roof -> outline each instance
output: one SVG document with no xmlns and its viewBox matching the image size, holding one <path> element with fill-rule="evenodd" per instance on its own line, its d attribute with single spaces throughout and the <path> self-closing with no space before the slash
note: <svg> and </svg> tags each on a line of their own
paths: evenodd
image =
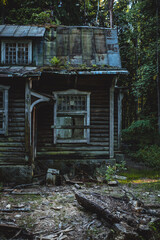
<svg viewBox="0 0 160 240">
<path fill-rule="evenodd" d="M 86 26 L 60 26 L 47 28 L 46 29 L 44 45 L 45 52 L 44 57 L 44 65 L 50 65 L 50 59 L 54 56 L 60 59 L 65 62 L 67 62 L 74 66 L 79 65 L 83 65 L 92 66 L 94 65 L 99 66 L 108 65 L 112 67 L 116 67 L 121 68 L 121 62 L 118 42 L 117 29 L 92 27 Z"/>
<path fill-rule="evenodd" d="M 0 25 L 0 37 L 43 37 L 45 33 L 45 27 L 31 26 L 26 26 L 10 25 Z"/>
<path fill-rule="evenodd" d="M 128 72 L 122 68 L 117 33 L 117 29 L 83 26 L 27 26 L 5 25 L 0 25 L 0 37 L 6 38 L 21 37 L 43 37 L 43 41 L 36 41 L 37 47 L 33 53 L 33 58 L 38 62 L 39 66 L 44 67 L 48 67 L 48 70 L 54 74 L 77 74 L 81 75 L 114 74 L 127 74 Z M 26 74 L 26 67 L 20 69 L 16 67 L 11 67 L 5 71 L 10 71 L 15 77 L 15 74 L 22 76 Z M 46 72 L 45 69 L 41 69 L 40 72 Z M 70 67 L 73 68 L 71 72 Z M 56 69 L 57 65 L 59 69 Z"/>
<path fill-rule="evenodd" d="M 55 70 L 51 70 L 47 69 L 46 71 L 44 68 L 43 72 L 47 74 L 48 72 L 48 74 L 69 75 L 109 75 L 124 74 L 128 74 L 128 71 L 125 69 L 111 69 L 111 68 L 109 69 L 105 68 L 107 69 L 92 70 L 94 69 L 82 70 L 70 70 L 72 71 L 68 70 L 58 70 L 60 71 Z"/>
<path fill-rule="evenodd" d="M 9 66 L 3 66 L 5 67 L 0 67 L 0 77 L 37 77 L 41 76 L 41 72 L 38 67 L 32 67 L 16 66 L 13 67 Z"/>
</svg>

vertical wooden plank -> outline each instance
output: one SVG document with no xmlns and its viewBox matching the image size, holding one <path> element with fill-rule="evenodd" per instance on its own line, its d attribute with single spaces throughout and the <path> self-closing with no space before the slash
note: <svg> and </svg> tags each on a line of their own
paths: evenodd
<svg viewBox="0 0 160 240">
<path fill-rule="evenodd" d="M 122 105 L 123 95 L 124 97 L 122 90 L 120 90 L 118 96 L 118 149 L 120 149 L 121 145 L 121 138 L 122 124 Z"/>
<path fill-rule="evenodd" d="M 54 126 L 56 126 L 57 112 L 57 96 L 55 93 L 56 102 L 54 104 L 54 117 L 53 115 L 54 122 Z M 55 127 L 53 131 L 54 136 L 52 137 L 54 137 L 53 142 L 54 140 L 54 144 L 56 144 L 57 138 L 56 133 L 57 135 L 57 131 Z"/>
<path fill-rule="evenodd" d="M 88 93 L 87 98 L 87 126 L 90 126 L 90 93 Z M 87 128 L 87 144 L 91 143 L 90 142 L 90 130 L 91 129 Z"/>
<path fill-rule="evenodd" d="M 109 146 L 110 146 L 109 150 L 110 158 L 114 158 L 114 87 L 113 84 L 110 88 L 110 126 L 109 124 L 110 128 L 109 130 L 110 134 L 108 135 L 110 135 L 109 139 L 110 143 Z"/>
<path fill-rule="evenodd" d="M 4 119 L 5 117 L 4 122 L 4 130 L 5 136 L 8 135 L 8 89 L 10 88 L 4 90 Z"/>
<path fill-rule="evenodd" d="M 30 139 L 31 135 L 30 137 L 31 120 L 30 106 L 31 104 L 31 97 L 30 84 L 28 79 L 26 80 L 25 91 L 25 160 L 31 162 L 31 152 L 30 143 Z"/>
<path fill-rule="evenodd" d="M 82 52 L 83 64 L 90 65 L 95 64 L 94 52 L 93 49 L 93 29 L 87 28 L 82 28 Z"/>
</svg>

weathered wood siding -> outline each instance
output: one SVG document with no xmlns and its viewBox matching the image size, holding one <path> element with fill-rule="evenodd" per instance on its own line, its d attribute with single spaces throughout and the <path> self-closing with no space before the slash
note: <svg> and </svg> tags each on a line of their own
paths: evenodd
<svg viewBox="0 0 160 240">
<path fill-rule="evenodd" d="M 118 93 L 115 89 L 114 96 L 114 151 L 118 151 Z"/>
<path fill-rule="evenodd" d="M 25 122 L 24 118 L 25 110 L 25 106 L 24 87 L 25 85 L 23 80 L 14 79 L 8 80 L 8 78 L 4 79 L 1 78 L 0 84 L 10 86 L 9 93 L 8 117 L 8 136 L 0 135 L 0 165 L 10 165 L 10 164 L 14 165 L 25 164 Z"/>
<path fill-rule="evenodd" d="M 51 58 L 56 57 L 65 61 L 73 65 L 78 65 L 85 64 L 89 66 L 95 65 L 100 66 L 104 65 L 106 66 L 108 65 L 112 67 L 121 67 L 121 62 L 120 58 L 118 42 L 117 31 L 116 29 L 98 28 L 90 27 L 74 27 L 61 26 L 53 28 L 53 27 L 46 29 L 45 37 L 44 42 L 44 54 L 43 65 L 50 65 Z M 41 58 L 41 53 L 36 57 Z M 39 65 L 43 61 L 40 58 Z"/>
<path fill-rule="evenodd" d="M 97 160 L 105 160 L 109 158 L 109 87 L 111 82 L 111 78 L 106 79 L 103 76 L 95 78 L 96 77 L 90 77 L 79 79 L 77 81 L 77 89 L 81 91 L 86 91 L 91 92 L 90 99 L 90 144 L 84 143 L 67 144 L 58 143 L 54 145 L 53 142 L 53 129 L 50 128 L 53 124 L 53 106 L 49 105 L 43 105 L 37 109 L 37 118 L 38 124 L 37 131 L 38 135 L 37 140 L 37 160 L 45 161 L 46 160 L 59 160 L 57 159 L 66 160 L 86 160 L 88 159 L 96 161 Z M 74 87 L 75 83 L 74 79 L 71 78 L 67 80 L 65 77 L 57 79 L 54 77 L 44 79 L 39 84 L 39 92 L 43 87 L 43 91 L 50 94 L 54 91 L 60 91 L 70 89 Z M 117 123 L 115 123 L 115 146 L 117 146 Z M 45 80 L 45 87 L 43 84 Z M 116 122 L 118 120 L 115 118 Z"/>
</svg>

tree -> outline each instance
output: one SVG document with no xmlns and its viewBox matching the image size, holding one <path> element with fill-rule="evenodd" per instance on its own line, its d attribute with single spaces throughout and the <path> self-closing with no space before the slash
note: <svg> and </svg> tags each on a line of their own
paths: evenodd
<svg viewBox="0 0 160 240">
<path fill-rule="evenodd" d="M 125 107 L 127 112 L 125 112 L 125 126 L 130 125 L 132 121 L 139 119 L 145 119 L 150 118 L 157 119 L 157 85 L 156 81 L 157 75 L 157 44 L 156 9 L 156 2 L 147 0 L 140 1 L 126 0 L 122 0 L 115 3 L 114 6 L 114 18 L 118 29 L 120 44 L 120 48 L 123 67 L 126 67 L 129 71 L 129 76 L 121 80 L 121 84 L 127 86 L 129 94 L 126 95 Z M 157 127 L 156 123 L 154 127 Z"/>
</svg>

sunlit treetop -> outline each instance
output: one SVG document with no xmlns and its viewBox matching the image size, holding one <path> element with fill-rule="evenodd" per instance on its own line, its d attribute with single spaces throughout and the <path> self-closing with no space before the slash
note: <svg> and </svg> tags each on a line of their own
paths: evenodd
<svg viewBox="0 0 160 240">
<path fill-rule="evenodd" d="M 0 0 L 0 2 L 1 4 L 6 5 L 7 4 L 7 0 Z"/>
</svg>

